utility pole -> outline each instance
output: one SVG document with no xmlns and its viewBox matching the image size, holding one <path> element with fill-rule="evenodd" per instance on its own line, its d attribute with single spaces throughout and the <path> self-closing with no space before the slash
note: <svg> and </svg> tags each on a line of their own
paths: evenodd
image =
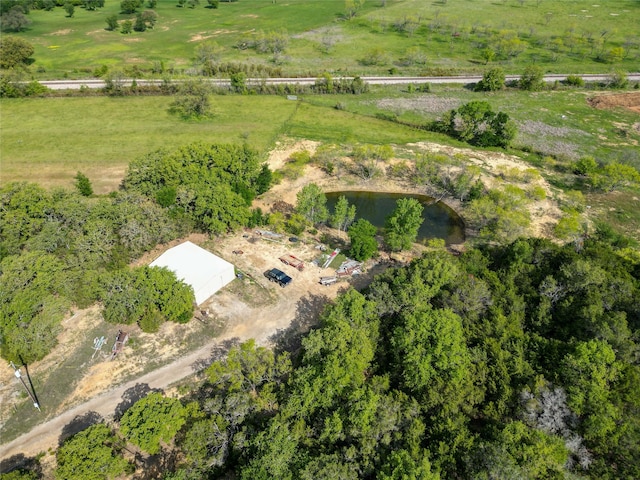
<svg viewBox="0 0 640 480">
<path fill-rule="evenodd" d="M 16 367 L 14 363 L 11 360 L 10 364 L 14 370 L 14 374 L 21 382 L 28 394 L 32 400 L 34 407 L 40 412 L 41 412 L 39 404 L 36 399 L 33 393 L 27 386 L 24 380 L 20 371 L 19 367 Z"/>
</svg>

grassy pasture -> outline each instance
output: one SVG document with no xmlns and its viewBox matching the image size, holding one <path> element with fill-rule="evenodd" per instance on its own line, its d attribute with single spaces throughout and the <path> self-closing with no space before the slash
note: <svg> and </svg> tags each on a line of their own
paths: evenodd
<svg viewBox="0 0 640 480">
<path fill-rule="evenodd" d="M 363 115 L 390 114 L 405 122 L 423 124 L 438 118 L 446 111 L 474 100 L 484 100 L 490 103 L 495 111 L 505 111 L 517 123 L 519 132 L 515 142 L 515 146 L 528 146 L 537 151 L 570 159 L 590 154 L 603 161 L 616 160 L 628 162 L 640 169 L 640 133 L 632 126 L 638 122 L 638 114 L 621 108 L 613 110 L 598 110 L 588 105 L 587 98 L 600 92 L 582 89 L 535 92 L 526 92 L 518 90 L 508 90 L 490 93 L 476 92 L 457 87 L 434 85 L 429 93 L 407 93 L 407 87 L 374 89 L 368 94 L 350 97 L 338 96 L 318 96 L 308 99 L 315 104 L 329 106 L 339 101 L 345 105 L 346 110 Z"/>
<path fill-rule="evenodd" d="M 117 188 L 130 160 L 159 148 L 172 148 L 195 141 L 248 143 L 262 153 L 271 147 L 278 136 L 285 134 L 297 137 L 334 142 L 358 141 L 376 143 L 403 143 L 425 138 L 425 132 L 331 108 L 302 104 L 273 96 L 230 96 L 212 96 L 214 116 L 208 120 L 189 122 L 168 114 L 171 97 L 106 97 L 7 99 L 1 100 L 2 128 L 0 145 L 1 183 L 25 179 L 48 187 L 73 184 L 73 178 L 77 171 L 82 171 L 92 180 L 96 193 L 104 193 Z"/>
<path fill-rule="evenodd" d="M 520 54 L 497 59 L 492 63 L 501 64 L 509 71 L 517 72 L 530 63 L 542 64 L 548 71 L 577 72 L 607 72 L 614 68 L 636 70 L 640 56 L 640 3 L 630 0 L 609 0 L 598 5 L 591 0 L 558 1 L 554 0 L 450 0 L 446 2 L 418 0 L 387 0 L 384 8 L 379 0 L 368 0 L 355 18 L 349 21 L 344 20 L 345 0 L 243 0 L 231 3 L 221 3 L 218 9 L 205 8 L 205 1 L 195 8 L 178 8 L 174 0 L 158 0 L 158 22 L 153 30 L 127 35 L 105 30 L 107 17 L 117 13 L 122 21 L 135 16 L 119 14 L 119 1 L 108 1 L 104 8 L 94 11 L 77 8 L 73 18 L 67 18 L 61 7 L 50 12 L 32 11 L 29 16 L 33 22 L 28 31 L 18 34 L 35 44 L 33 73 L 40 77 L 86 77 L 103 64 L 113 68 L 137 68 L 149 72 L 154 62 L 162 61 L 177 74 L 191 68 L 197 44 L 216 41 L 222 48 L 221 61 L 257 63 L 281 66 L 285 72 L 292 74 L 315 74 L 325 71 L 341 74 L 386 74 L 392 67 L 404 74 L 432 73 L 439 71 L 479 71 L 485 67 L 480 53 L 485 44 L 496 45 L 516 39 L 524 49 Z M 235 48 L 240 42 L 254 39 L 258 31 L 285 31 L 289 37 L 289 44 L 284 54 L 275 59 L 272 54 L 258 54 L 252 49 Z M 606 54 L 616 47 L 623 47 L 623 57 L 611 63 L 594 60 L 599 50 Z M 426 63 L 404 62 L 410 48 L 418 48 L 426 57 Z M 397 26 L 408 21 L 413 26 L 402 30 Z"/>
<path fill-rule="evenodd" d="M 266 149 L 280 132 L 283 123 L 295 111 L 295 103 L 276 97 L 258 97 L 222 96 L 213 100 L 214 118 L 202 121 L 187 122 L 167 113 L 171 97 L 114 97 L 55 98 L 3 100 L 0 104 L 2 113 L 2 140 L 0 148 L 2 163 L 2 183 L 14 180 L 29 180 L 48 187 L 56 185 L 71 185 L 76 171 L 80 170 L 92 179 L 96 192 L 102 193 L 116 188 L 129 162 L 134 158 L 159 148 L 171 148 L 195 141 L 226 142 L 248 142 L 260 151 Z"/>
</svg>

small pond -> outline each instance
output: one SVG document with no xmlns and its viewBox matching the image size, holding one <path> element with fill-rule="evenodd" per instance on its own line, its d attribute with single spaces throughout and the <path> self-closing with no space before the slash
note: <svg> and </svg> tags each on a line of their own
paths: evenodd
<svg viewBox="0 0 640 480">
<path fill-rule="evenodd" d="M 364 218 L 380 229 L 384 226 L 386 218 L 392 213 L 396 206 L 397 200 L 401 198 L 414 198 L 420 201 L 424 207 L 423 214 L 424 221 L 419 231 L 417 241 L 423 243 L 430 239 L 437 238 L 444 239 L 447 245 L 465 242 L 465 224 L 455 211 L 441 202 L 435 203 L 433 198 L 424 195 L 359 191 L 345 191 L 326 193 L 327 203 L 330 213 L 333 213 L 334 207 L 340 196 L 345 196 L 349 203 L 356 206 L 356 219 Z"/>
</svg>

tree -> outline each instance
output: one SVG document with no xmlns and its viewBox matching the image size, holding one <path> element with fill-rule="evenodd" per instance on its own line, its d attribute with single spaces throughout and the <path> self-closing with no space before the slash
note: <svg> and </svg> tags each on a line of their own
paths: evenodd
<svg viewBox="0 0 640 480">
<path fill-rule="evenodd" d="M 34 53 L 34 49 L 32 45 L 24 39 L 12 36 L 0 35 L 0 68 L 9 69 L 20 67 L 24 67 L 32 62 L 30 58 Z"/>
<path fill-rule="evenodd" d="M 211 106 L 209 100 L 210 86 L 201 81 L 190 81 L 181 84 L 176 98 L 172 103 L 169 110 L 172 113 L 180 115 L 183 119 L 202 119 L 211 116 Z"/>
<path fill-rule="evenodd" d="M 485 60 L 485 64 L 487 64 L 491 62 L 495 59 L 496 55 L 496 51 L 492 48 L 489 47 L 485 48 L 481 51 L 481 57 Z"/>
<path fill-rule="evenodd" d="M 235 72 L 230 75 L 230 82 L 231 90 L 237 93 L 246 93 L 247 89 L 246 88 L 246 74 L 241 71 L 239 72 Z"/>
<path fill-rule="evenodd" d="M 120 32 L 123 34 L 131 34 L 133 30 L 133 23 L 132 21 L 127 19 L 123 23 L 122 21 Z"/>
<path fill-rule="evenodd" d="M 209 4 L 210 8 L 215 9 L 217 9 L 219 5 L 219 1 L 221 0 L 207 0 L 208 4 Z"/>
<path fill-rule="evenodd" d="M 326 205 L 327 198 L 319 186 L 311 182 L 301 189 L 297 194 L 297 199 L 296 208 L 297 212 L 301 214 L 310 222 L 314 224 L 324 222 L 328 217 L 328 211 Z"/>
<path fill-rule="evenodd" d="M 419 228 L 424 220 L 422 216 L 423 208 L 422 204 L 416 199 L 412 198 L 402 198 L 397 201 L 395 211 L 386 219 L 384 241 L 391 250 L 398 251 L 411 248 L 412 243 L 416 240 Z"/>
<path fill-rule="evenodd" d="M 137 10 L 142 4 L 141 0 L 122 0 L 120 4 L 121 12 L 125 14 L 132 14 L 136 12 Z"/>
<path fill-rule="evenodd" d="M 351 19 L 355 17 L 360 9 L 364 6 L 365 0 L 345 0 L 345 11 L 346 11 L 345 15 L 347 19 Z"/>
<path fill-rule="evenodd" d="M 382 468 L 382 470 L 377 478 L 381 480 L 440 480 L 440 475 L 436 472 L 432 472 L 427 452 L 421 452 L 420 459 L 416 461 L 406 449 L 392 452 Z"/>
<path fill-rule="evenodd" d="M 64 4 L 64 9 L 66 13 L 68 18 L 72 18 L 74 16 L 75 10 L 73 3 L 69 2 Z"/>
<path fill-rule="evenodd" d="M 572 167 L 575 174 L 587 176 L 596 172 L 599 166 L 597 162 L 594 157 L 590 156 L 584 156 L 574 163 Z"/>
<path fill-rule="evenodd" d="M 31 24 L 31 20 L 26 16 L 21 6 L 17 5 L 12 7 L 9 11 L 0 17 L 0 23 L 3 31 L 9 31 L 20 32 L 24 30 Z"/>
<path fill-rule="evenodd" d="M 211 76 L 215 75 L 217 72 L 217 66 L 220 61 L 223 49 L 217 42 L 206 42 L 198 45 L 195 52 L 196 56 L 196 62 L 202 66 L 203 74 Z"/>
<path fill-rule="evenodd" d="M 121 323 L 128 324 L 139 323 L 145 332 L 157 330 L 157 326 L 166 320 L 181 323 L 187 323 L 193 316 L 194 293 L 192 288 L 176 278 L 174 273 L 165 268 L 149 267 L 144 266 L 131 271 L 124 270 L 115 273 L 105 281 L 106 285 L 106 293 L 103 303 L 103 316 L 109 323 Z"/>
<path fill-rule="evenodd" d="M 507 114 L 502 112 L 494 113 L 489 103 L 484 101 L 473 101 L 447 113 L 442 120 L 449 133 L 464 141 L 481 146 L 498 146 L 507 147 L 516 135 L 516 127 Z"/>
<path fill-rule="evenodd" d="M 630 165 L 622 164 L 617 162 L 613 162 L 606 165 L 600 170 L 590 175 L 590 179 L 593 186 L 598 189 L 607 192 L 612 192 L 621 188 L 640 184 L 640 172 Z"/>
<path fill-rule="evenodd" d="M 617 422 L 620 418 L 620 410 L 613 405 L 614 399 L 610 397 L 611 386 L 620 375 L 620 365 L 612 348 L 606 341 L 598 340 L 591 340 L 577 344 L 574 352 L 566 355 L 562 362 L 561 373 L 567 387 L 568 405 L 575 414 L 586 418 L 583 427 L 585 440 L 605 439 L 607 435 L 612 434 L 617 427 Z"/>
<path fill-rule="evenodd" d="M 426 305 L 400 311 L 400 321 L 393 333 L 392 342 L 393 350 L 401 380 L 406 387 L 418 395 L 422 405 L 427 408 L 442 408 L 455 412 L 459 406 L 469 401 L 472 386 L 471 357 L 467 349 L 460 317 L 449 310 L 435 310 Z"/>
<path fill-rule="evenodd" d="M 378 244 L 375 238 L 377 231 L 376 227 L 368 221 L 364 219 L 360 219 L 349 228 L 348 233 L 351 245 L 349 251 L 350 256 L 359 261 L 364 261 L 370 258 L 376 254 L 378 249 Z"/>
<path fill-rule="evenodd" d="M 115 31 L 118 27 L 119 24 L 118 20 L 118 16 L 115 14 L 111 15 L 106 18 L 107 27 L 107 30 L 111 31 Z"/>
<path fill-rule="evenodd" d="M 104 7 L 104 4 L 105 0 L 84 0 L 83 4 L 85 9 L 89 11 L 98 10 L 96 9 L 100 8 Z"/>
<path fill-rule="evenodd" d="M 261 170 L 261 164 L 256 152 L 245 145 L 215 144 L 194 143 L 180 148 L 172 152 L 160 150 L 132 162 L 124 181 L 125 189 L 139 192 L 155 200 L 157 192 L 168 187 L 175 188 L 176 192 L 175 208 L 179 209 L 199 227 L 211 232 L 224 232 L 247 224 L 250 218 L 249 205 L 257 190 L 256 180 Z"/>
<path fill-rule="evenodd" d="M 348 201 L 345 196 L 340 196 L 334 207 L 334 213 L 331 217 L 331 225 L 341 231 L 345 231 L 354 221 L 356 214 L 356 208 L 354 204 L 350 206 Z"/>
<path fill-rule="evenodd" d="M 497 91 L 503 89 L 505 84 L 505 76 L 504 72 L 500 67 L 490 69 L 484 73 L 481 81 L 476 84 L 475 91 Z"/>
<path fill-rule="evenodd" d="M 64 263 L 53 255 L 42 251 L 33 251 L 18 255 L 7 256 L 1 263 L 0 302 L 0 325 L 1 335 L 0 352 L 3 358 L 19 363 L 31 363 L 44 357 L 57 344 L 57 335 L 60 330 L 59 324 L 69 308 L 69 300 L 64 296 L 65 286 Z"/>
<path fill-rule="evenodd" d="M 538 91 L 543 89 L 545 85 L 544 80 L 544 73 L 541 67 L 535 65 L 531 65 L 526 67 L 523 73 L 520 78 L 519 82 L 519 86 L 522 90 L 533 91 Z"/>
<path fill-rule="evenodd" d="M 107 480 L 114 479 L 132 471 L 132 467 L 120 454 L 121 449 L 118 439 L 105 424 L 101 423 L 89 427 L 66 440 L 56 452 L 57 467 L 54 472 L 55 478 L 59 480 Z"/>
<path fill-rule="evenodd" d="M 83 196 L 88 197 L 93 195 L 93 189 L 90 181 L 88 177 L 79 171 L 78 171 L 75 177 L 75 186 L 79 193 Z"/>
<path fill-rule="evenodd" d="M 137 402 L 127 410 L 120 421 L 120 431 L 126 438 L 146 452 L 153 455 L 160 452 L 161 442 L 170 443 L 187 420 L 188 411 L 178 399 L 165 397 L 160 392 L 153 392 Z"/>
<path fill-rule="evenodd" d="M 133 26 L 133 30 L 139 32 L 143 32 L 147 29 L 147 25 L 143 17 L 142 12 L 141 14 L 140 12 L 136 14 L 136 18 Z"/>
</svg>

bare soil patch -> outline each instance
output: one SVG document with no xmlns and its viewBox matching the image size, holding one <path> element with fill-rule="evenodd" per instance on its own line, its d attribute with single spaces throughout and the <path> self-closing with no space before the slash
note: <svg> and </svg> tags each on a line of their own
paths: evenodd
<svg viewBox="0 0 640 480">
<path fill-rule="evenodd" d="M 69 34 L 74 30 L 70 29 L 62 29 L 57 31 L 56 31 L 49 34 L 47 35 L 54 36 L 64 36 Z"/>
<path fill-rule="evenodd" d="M 599 109 L 608 109 L 618 107 L 622 107 L 640 114 L 640 92 L 628 92 L 630 93 L 606 94 L 598 95 L 587 99 L 587 102 L 593 107 Z"/>
</svg>

